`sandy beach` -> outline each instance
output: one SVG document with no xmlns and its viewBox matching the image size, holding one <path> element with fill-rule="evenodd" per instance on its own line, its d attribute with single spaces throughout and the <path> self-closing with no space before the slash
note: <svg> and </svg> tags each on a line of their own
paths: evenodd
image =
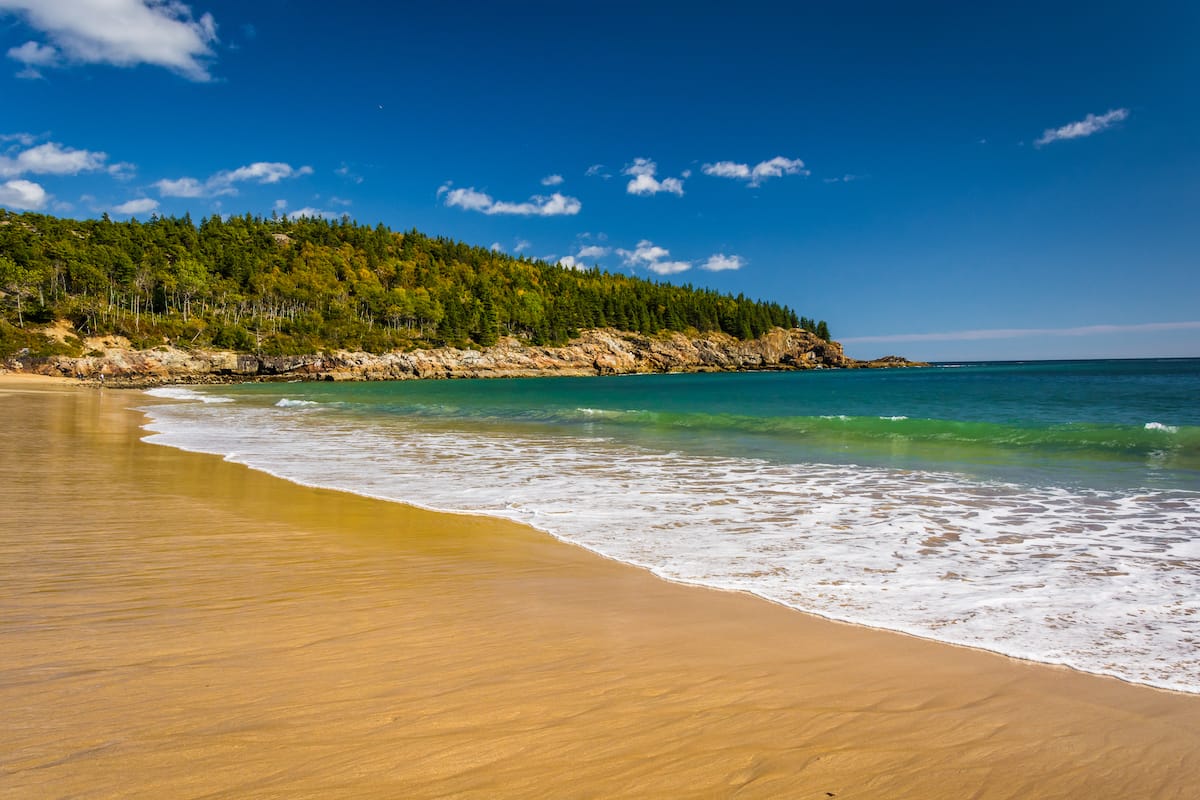
<svg viewBox="0 0 1200 800">
<path fill-rule="evenodd" d="M 747 596 L 672 584 L 514 524 L 486 518 L 448 515 L 295 485 L 227 462 L 139 442 L 144 395 L 0 374 L 0 798 L 90 797 L 321 798 L 406 797 L 1189 798 L 1200 795 L 1200 699 L 812 617 Z"/>
</svg>

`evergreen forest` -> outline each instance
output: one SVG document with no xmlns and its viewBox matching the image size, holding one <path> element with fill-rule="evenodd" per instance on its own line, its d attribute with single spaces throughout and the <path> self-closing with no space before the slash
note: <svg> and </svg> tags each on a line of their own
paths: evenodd
<svg viewBox="0 0 1200 800">
<path fill-rule="evenodd" d="M 51 343 L 31 330 L 58 320 L 70 320 L 80 336 L 124 335 L 139 349 L 164 344 L 274 354 L 300 354 L 342 349 L 381 352 L 439 345 L 489 346 L 505 335 L 533 344 L 560 345 L 587 328 L 609 327 L 651 335 L 663 331 L 724 332 L 746 340 L 775 327 L 801 327 L 829 340 L 827 324 L 798 316 L 788 307 L 685 285 L 673 285 L 595 269 L 577 270 L 411 231 L 403 232 L 342 220 L 254 216 L 206 217 L 197 226 L 189 216 L 117 221 L 108 218 L 76 220 L 0 210 L 0 356 L 27 347 L 44 350 Z"/>
</svg>

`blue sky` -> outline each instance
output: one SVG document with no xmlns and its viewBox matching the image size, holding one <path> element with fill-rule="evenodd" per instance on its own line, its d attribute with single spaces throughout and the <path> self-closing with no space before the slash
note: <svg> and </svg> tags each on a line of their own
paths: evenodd
<svg viewBox="0 0 1200 800">
<path fill-rule="evenodd" d="M 76 217 L 299 213 L 349 216 L 523 254 L 776 300 L 828 323 L 852 356 L 869 357 L 895 352 L 921 359 L 1200 356 L 1200 3 L 869 3 L 448 2 L 443 4 L 106 0 L 0 0 L 0 206 Z"/>
</svg>

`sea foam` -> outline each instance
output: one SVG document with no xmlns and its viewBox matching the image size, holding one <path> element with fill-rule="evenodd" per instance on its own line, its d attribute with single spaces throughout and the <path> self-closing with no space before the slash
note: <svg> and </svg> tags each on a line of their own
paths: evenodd
<svg viewBox="0 0 1200 800">
<path fill-rule="evenodd" d="M 183 387 L 159 387 L 145 391 L 149 395 L 167 399 L 197 401 L 208 404 L 233 403 L 233 398 L 199 392 Z"/>
<path fill-rule="evenodd" d="M 1109 491 L 1027 486 L 967 479 L 959 474 L 827 464 L 795 464 L 660 451 L 602 439 L 463 429 L 443 420 L 278 413 L 265 406 L 181 404 L 151 406 L 148 441 L 214 454 L 303 484 L 338 489 L 445 511 L 485 514 L 521 521 L 607 556 L 646 568 L 667 579 L 753 593 L 803 611 L 1177 690 L 1200 691 L 1200 493 L 1181 491 Z"/>
<path fill-rule="evenodd" d="M 287 398 L 283 398 L 274 404 L 278 408 L 297 408 L 317 406 L 321 405 L 319 402 L 315 401 L 291 399 Z"/>
</svg>

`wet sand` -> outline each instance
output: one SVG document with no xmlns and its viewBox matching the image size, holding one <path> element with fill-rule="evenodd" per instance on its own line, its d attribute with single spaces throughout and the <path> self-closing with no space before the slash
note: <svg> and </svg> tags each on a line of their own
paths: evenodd
<svg viewBox="0 0 1200 800">
<path fill-rule="evenodd" d="M 507 522 L 440 514 L 294 485 L 217 459 L 142 443 L 134 405 L 152 402 L 142 395 L 0 376 L 0 797 L 345 798 L 386 797 L 1192 798 L 1200 795 L 1200 699 L 809 617 L 751 597 L 674 585 Z"/>
</svg>

